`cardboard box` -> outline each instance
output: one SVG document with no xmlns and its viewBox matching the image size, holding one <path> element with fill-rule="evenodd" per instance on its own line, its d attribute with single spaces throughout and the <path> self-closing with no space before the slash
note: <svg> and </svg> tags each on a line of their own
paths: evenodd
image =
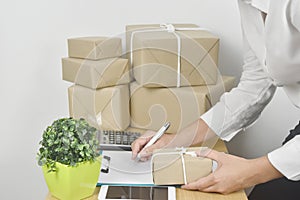
<svg viewBox="0 0 300 200">
<path fill-rule="evenodd" d="M 135 82 L 131 84 L 130 88 L 131 96 L 130 102 L 131 106 L 131 127 L 134 127 L 143 129 L 158 130 L 165 122 L 169 121 L 171 124 L 167 132 L 171 133 L 175 133 L 179 130 L 185 127 L 197 119 L 213 105 L 217 102 L 222 94 L 226 91 L 228 91 L 236 85 L 233 77 L 227 77 L 226 76 L 219 78 L 216 85 L 190 87 L 172 88 L 145 88 Z"/>
<path fill-rule="evenodd" d="M 152 171 L 153 181 L 155 185 L 180 185 L 185 184 L 184 176 L 184 172 L 183 163 L 185 166 L 186 179 L 187 183 L 193 182 L 199 179 L 208 175 L 212 172 L 212 160 L 207 158 L 193 156 L 188 154 L 183 153 L 183 162 L 181 156 L 181 151 L 176 149 L 159 149 L 154 151 L 151 162 L 152 166 Z M 201 147 L 196 147 L 194 148 L 190 148 L 186 149 L 186 152 L 193 152 L 201 149 Z"/>
<path fill-rule="evenodd" d="M 117 58 L 113 58 L 94 61 L 90 60 L 71 58 L 62 58 L 62 68 L 63 80 L 69 81 L 89 88 L 96 89 L 118 85 L 122 84 L 126 84 L 130 82 L 129 73 L 129 67 L 127 59 Z"/>
<path fill-rule="evenodd" d="M 80 37 L 78 38 L 72 38 L 68 39 L 68 53 L 69 57 L 96 60 L 121 56 L 122 52 L 122 45 L 121 38 L 111 37 Z"/>
<path fill-rule="evenodd" d="M 133 60 L 133 73 L 137 82 L 145 87 L 175 87 L 177 83 L 178 53 L 177 38 L 172 32 L 164 31 L 151 31 L 159 29 L 159 25 L 155 24 L 149 25 L 130 25 L 126 26 L 127 55 L 129 59 L 131 50 L 130 46 L 132 33 L 135 31 L 132 48 Z M 180 36 L 181 46 L 181 56 L 180 60 L 181 66 L 181 75 L 180 86 L 191 86 L 215 84 L 217 80 L 219 43 L 219 38 L 204 30 L 184 30 L 175 32 Z M 196 28 L 199 26 L 192 24 L 174 24 L 176 28 Z M 136 32 L 136 31 L 146 30 L 151 32 Z"/>
<path fill-rule="evenodd" d="M 128 127 L 130 122 L 129 107 L 129 89 L 128 85 L 121 85 L 113 87 L 104 88 L 96 90 L 91 89 L 78 85 L 74 85 L 68 88 L 69 104 L 69 108 L 70 116 L 76 118 L 85 118 L 90 124 L 98 129 L 124 130 Z"/>
</svg>

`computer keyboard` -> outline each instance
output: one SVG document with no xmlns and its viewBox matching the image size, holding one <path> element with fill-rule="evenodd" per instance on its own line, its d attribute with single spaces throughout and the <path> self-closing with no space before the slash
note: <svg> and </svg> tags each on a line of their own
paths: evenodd
<svg viewBox="0 0 300 200">
<path fill-rule="evenodd" d="M 100 146 L 99 144 L 100 151 L 101 150 L 125 150 L 130 151 L 131 149 L 131 143 L 142 135 L 138 132 L 124 131 L 104 130 L 99 130 L 98 137 Z"/>
</svg>

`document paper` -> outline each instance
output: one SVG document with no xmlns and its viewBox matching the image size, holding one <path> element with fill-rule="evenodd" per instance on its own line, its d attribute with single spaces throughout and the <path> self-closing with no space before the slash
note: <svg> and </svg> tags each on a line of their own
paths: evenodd
<svg viewBox="0 0 300 200">
<path fill-rule="evenodd" d="M 102 151 L 102 159 L 101 170 L 100 175 L 98 181 L 98 185 L 127 185 L 154 185 L 153 183 L 151 165 L 151 161 L 149 160 L 145 162 L 141 162 L 137 161 L 131 159 L 132 153 L 131 151 Z M 106 162 L 105 157 L 110 159 L 108 160 Z"/>
</svg>

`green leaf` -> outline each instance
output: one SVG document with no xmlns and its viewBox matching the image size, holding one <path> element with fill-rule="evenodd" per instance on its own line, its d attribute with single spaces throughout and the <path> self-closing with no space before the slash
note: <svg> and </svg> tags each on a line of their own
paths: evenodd
<svg viewBox="0 0 300 200">
<path fill-rule="evenodd" d="M 81 144 L 79 146 L 78 144 L 78 148 L 81 152 L 83 150 L 84 146 L 85 145 Z"/>
<path fill-rule="evenodd" d="M 84 152 L 82 150 L 79 154 L 83 157 L 85 156 Z"/>
</svg>

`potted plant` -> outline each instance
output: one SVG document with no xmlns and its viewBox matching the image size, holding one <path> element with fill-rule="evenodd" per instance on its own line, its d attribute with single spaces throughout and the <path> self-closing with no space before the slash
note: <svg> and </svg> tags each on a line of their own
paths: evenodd
<svg viewBox="0 0 300 200">
<path fill-rule="evenodd" d="M 60 199 L 67 200 L 72 200 L 85 198 L 92 195 L 95 189 L 100 171 L 100 160 L 97 148 L 98 143 L 96 138 L 96 129 L 92 127 L 83 119 L 61 118 L 53 122 L 52 125 L 47 127 L 42 136 L 42 140 L 40 142 L 41 147 L 39 148 L 37 156 L 39 165 L 42 166 L 44 177 L 50 192 L 54 196 Z"/>
</svg>

